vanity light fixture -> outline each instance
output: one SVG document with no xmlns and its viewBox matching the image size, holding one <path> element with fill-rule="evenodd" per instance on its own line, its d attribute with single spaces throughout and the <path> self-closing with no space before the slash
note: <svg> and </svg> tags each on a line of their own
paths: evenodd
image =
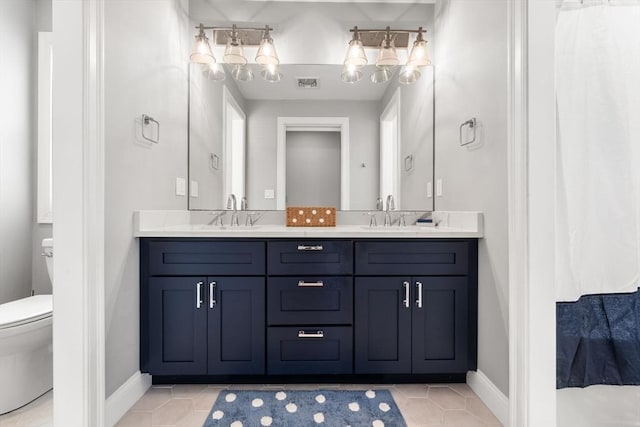
<svg viewBox="0 0 640 427">
<path fill-rule="evenodd" d="M 400 64 L 396 49 L 409 49 L 409 34 L 418 33 L 410 51 L 406 63 L 398 74 L 399 82 L 403 84 L 413 84 L 421 77 L 420 67 L 427 66 L 431 64 L 427 47 L 427 42 L 423 36 L 424 30 L 421 26 L 417 30 L 393 29 L 388 26 L 383 29 L 359 29 L 357 26 L 349 30 L 353 35 L 348 47 L 344 62 L 345 66 L 341 76 L 344 83 L 355 83 L 362 78 L 362 67 L 367 64 L 365 48 L 378 49 L 376 68 L 370 76 L 370 80 L 374 83 L 382 83 L 387 81 L 392 77 L 394 68 Z"/>
<path fill-rule="evenodd" d="M 207 37 L 204 30 L 204 26 L 201 24 L 199 27 L 199 33 L 195 36 L 195 40 L 191 50 L 190 57 L 191 62 L 195 63 L 206 64 L 215 63 L 216 61 L 213 55 L 213 53 Z"/>
<path fill-rule="evenodd" d="M 210 30 L 213 34 L 212 40 L 214 45 L 225 45 L 222 63 L 233 65 L 231 76 L 240 81 L 251 81 L 255 75 L 247 65 L 248 61 L 244 53 L 244 46 L 256 46 L 258 49 L 255 62 L 263 67 L 261 74 L 266 81 L 277 82 L 283 77 L 278 68 L 279 61 L 271 33 L 274 29 L 267 25 L 262 28 L 239 28 L 234 24 L 230 27 L 217 27 L 200 24 L 197 28 L 199 31 L 195 38 L 190 57 L 191 62 L 203 64 L 203 73 L 205 78 L 216 81 L 224 80 L 225 72 L 221 64 L 217 64 L 208 38 L 205 31 Z"/>
</svg>

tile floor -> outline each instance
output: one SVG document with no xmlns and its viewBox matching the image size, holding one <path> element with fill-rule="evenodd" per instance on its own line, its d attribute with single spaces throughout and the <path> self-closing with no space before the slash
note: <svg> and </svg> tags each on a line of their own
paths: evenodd
<svg viewBox="0 0 640 427">
<path fill-rule="evenodd" d="M 0 415 L 0 427 L 52 427 L 53 409 L 53 391 L 49 392 L 23 407 L 4 415 Z"/>
<path fill-rule="evenodd" d="M 201 427 L 220 391 L 226 388 L 245 389 L 351 389 L 386 388 L 390 390 L 409 427 L 436 426 L 478 427 L 483 426 L 500 426 L 500 423 L 466 384 L 447 384 L 429 385 L 419 384 L 385 385 L 338 385 L 334 384 L 322 385 L 297 384 L 293 385 L 183 385 L 153 386 L 131 409 L 120 421 L 116 427 L 153 427 L 157 426 L 194 427 Z M 18 410 L 0 417 L 0 427 L 52 427 L 52 391 L 37 400 Z"/>
<path fill-rule="evenodd" d="M 116 427 L 153 427 L 157 426 L 194 427 L 201 427 L 220 391 L 225 388 L 244 389 L 346 389 L 365 390 L 369 388 L 386 388 L 390 390 L 409 427 L 436 426 L 478 427 L 483 426 L 500 426 L 500 423 L 466 384 L 431 385 L 417 384 L 389 385 L 320 385 L 298 384 L 294 385 L 190 385 L 154 386 L 144 395 L 118 423 Z"/>
</svg>

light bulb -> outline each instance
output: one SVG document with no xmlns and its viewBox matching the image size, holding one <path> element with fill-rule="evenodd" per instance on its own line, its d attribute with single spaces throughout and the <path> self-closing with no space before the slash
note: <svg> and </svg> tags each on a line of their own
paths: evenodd
<svg viewBox="0 0 640 427">
<path fill-rule="evenodd" d="M 427 46 L 427 41 L 423 39 L 422 34 L 422 26 L 419 29 L 418 35 L 414 43 L 410 53 L 406 65 L 414 67 L 418 67 L 427 66 L 431 64 L 431 63 Z"/>
<path fill-rule="evenodd" d="M 195 40 L 191 50 L 190 57 L 190 61 L 193 63 L 207 64 L 216 62 L 211 47 L 204 31 L 203 27 L 201 24 L 200 32 L 195 36 Z"/>
<path fill-rule="evenodd" d="M 353 39 L 350 41 L 344 63 L 345 66 L 355 66 L 360 67 L 366 65 L 368 61 L 364 49 L 363 45 L 359 37 L 357 27 L 354 27 L 354 32 Z"/>
<path fill-rule="evenodd" d="M 268 26 L 265 29 L 258 51 L 255 58 L 256 63 L 260 65 L 279 65 L 279 59 L 276 52 L 274 44 L 269 32 L 270 30 Z"/>
</svg>

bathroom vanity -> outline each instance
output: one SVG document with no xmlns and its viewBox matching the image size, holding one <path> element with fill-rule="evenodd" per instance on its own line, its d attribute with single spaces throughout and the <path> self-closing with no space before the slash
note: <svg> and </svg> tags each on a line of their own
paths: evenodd
<svg viewBox="0 0 640 427">
<path fill-rule="evenodd" d="M 477 368 L 477 237 L 454 237 L 456 230 L 426 232 L 405 230 L 371 231 L 349 228 L 309 231 L 281 228 L 280 235 L 267 227 L 250 230 L 206 233 L 201 226 L 188 226 L 181 232 L 168 228 L 164 233 L 140 232 L 141 371 L 153 374 L 155 383 L 215 381 L 270 381 L 341 380 L 410 381 L 464 381 L 466 372 Z M 471 236 L 475 233 L 458 231 L 460 236 Z"/>
</svg>

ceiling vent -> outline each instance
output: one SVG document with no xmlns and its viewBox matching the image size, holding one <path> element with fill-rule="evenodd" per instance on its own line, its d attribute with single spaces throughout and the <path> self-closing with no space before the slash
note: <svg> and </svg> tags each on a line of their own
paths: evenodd
<svg viewBox="0 0 640 427">
<path fill-rule="evenodd" d="M 315 77 L 298 77 L 296 78 L 297 82 L 297 87 L 301 89 L 315 89 L 319 88 L 319 78 Z"/>
</svg>

